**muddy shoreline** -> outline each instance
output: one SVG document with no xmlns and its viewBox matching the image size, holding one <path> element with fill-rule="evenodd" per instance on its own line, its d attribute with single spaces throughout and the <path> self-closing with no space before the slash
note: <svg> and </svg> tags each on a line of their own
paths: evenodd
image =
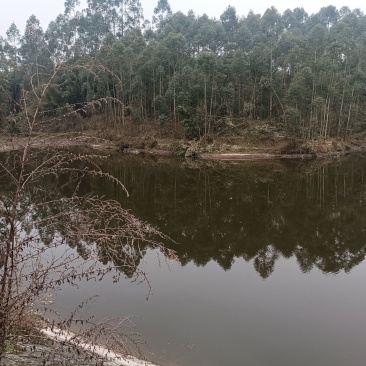
<svg viewBox="0 0 366 366">
<path fill-rule="evenodd" d="M 348 154 L 357 152 L 359 153 L 366 152 L 366 142 L 361 141 L 357 145 L 353 144 L 339 144 L 337 146 L 333 140 L 315 144 L 310 152 L 281 152 L 277 146 L 270 149 L 253 146 L 246 147 L 244 151 L 239 151 L 238 146 L 222 145 L 218 145 L 213 149 L 206 146 L 200 146 L 197 142 L 177 141 L 171 141 L 155 148 L 151 148 L 143 146 L 134 140 L 130 145 L 121 144 L 120 142 L 111 141 L 91 134 L 83 133 L 61 133 L 59 134 L 43 134 L 32 137 L 31 143 L 31 147 L 36 149 L 49 148 L 86 147 L 103 153 L 107 153 L 111 151 L 119 152 L 123 154 L 180 157 L 193 158 L 205 160 L 275 160 L 290 159 L 307 160 L 321 158 L 331 158 L 344 156 Z M 9 152 L 22 150 L 27 143 L 27 136 L 5 136 L 0 135 L 0 152 Z"/>
</svg>

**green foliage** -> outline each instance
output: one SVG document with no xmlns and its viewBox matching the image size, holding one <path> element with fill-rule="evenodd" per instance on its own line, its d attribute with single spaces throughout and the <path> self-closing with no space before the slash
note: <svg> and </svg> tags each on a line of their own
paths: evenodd
<svg viewBox="0 0 366 366">
<path fill-rule="evenodd" d="M 170 117 L 164 114 L 162 114 L 159 116 L 159 120 L 158 121 L 161 126 L 163 126 L 167 124 L 170 120 Z"/>
<path fill-rule="evenodd" d="M 78 1 L 68 0 L 65 4 L 65 12 L 57 17 L 44 33 L 35 15 L 28 19 L 24 35 L 20 36 L 18 29 L 14 24 L 8 29 L 7 38 L 0 41 L 0 88 L 1 118 L 21 111 L 21 93 L 35 90 L 49 79 L 56 65 L 62 67 L 48 88 L 46 102 L 41 106 L 47 114 L 66 109 L 81 110 L 89 103 L 99 99 L 105 101 L 87 110 L 104 115 L 115 127 L 129 115 L 136 123 L 150 118 L 164 126 L 173 123 L 185 126 L 188 136 L 196 138 L 209 133 L 214 125 L 217 130 L 221 118 L 250 118 L 268 120 L 280 127 L 285 126 L 306 138 L 324 138 L 330 136 L 342 136 L 351 131 L 362 131 L 365 126 L 361 122 L 366 112 L 366 102 L 364 92 L 366 85 L 366 44 L 364 34 L 366 18 L 361 12 L 344 7 L 339 10 L 331 5 L 310 16 L 302 8 L 288 9 L 281 15 L 273 6 L 262 15 L 251 12 L 245 17 L 240 17 L 230 5 L 217 20 L 204 15 L 196 16 L 192 11 L 186 15 L 180 12 L 172 13 L 168 0 L 158 0 L 155 8 L 153 24 L 142 22 L 141 3 L 137 0 L 89 0 L 87 9 L 77 12 Z"/>
<path fill-rule="evenodd" d="M 12 354 L 16 353 L 17 351 L 17 349 L 15 345 L 10 343 L 6 343 L 5 346 L 5 353 Z"/>
<path fill-rule="evenodd" d="M 301 115 L 300 111 L 295 108 L 292 107 L 288 107 L 284 112 L 283 118 L 284 120 L 285 129 L 290 132 L 297 134 L 299 133 L 301 120 Z"/>
</svg>

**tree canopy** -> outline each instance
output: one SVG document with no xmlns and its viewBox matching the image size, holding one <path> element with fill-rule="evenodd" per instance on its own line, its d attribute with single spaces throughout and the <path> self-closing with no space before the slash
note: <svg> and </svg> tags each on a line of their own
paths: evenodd
<svg viewBox="0 0 366 366">
<path fill-rule="evenodd" d="M 66 0 L 64 13 L 59 15 L 44 31 L 35 15 L 30 16 L 22 36 L 15 24 L 11 25 L 5 36 L 0 38 L 0 88 L 1 104 L 0 123 L 7 128 L 24 112 L 21 102 L 22 95 L 48 81 L 56 66 L 60 70 L 51 82 L 47 92 L 47 102 L 42 105 L 43 111 L 56 115 L 66 107 L 78 109 L 95 100 L 104 101 L 92 112 L 108 115 L 106 128 L 122 128 L 126 117 L 130 118 L 136 123 L 149 120 L 163 125 L 171 124 L 184 126 L 188 137 L 199 137 L 221 128 L 224 121 L 236 119 L 266 120 L 273 125 L 307 139 L 339 137 L 363 131 L 366 112 L 366 17 L 359 9 L 351 10 L 346 6 L 339 9 L 331 5 L 321 8 L 317 14 L 308 15 L 303 8 L 288 9 L 282 14 L 273 6 L 260 15 L 250 12 L 245 16 L 237 14 L 235 7 L 229 6 L 218 19 L 192 13 L 172 12 L 168 0 L 157 0 L 152 23 L 144 19 L 140 0 L 88 0 L 88 7 L 81 11 L 77 10 L 78 1 Z"/>
</svg>

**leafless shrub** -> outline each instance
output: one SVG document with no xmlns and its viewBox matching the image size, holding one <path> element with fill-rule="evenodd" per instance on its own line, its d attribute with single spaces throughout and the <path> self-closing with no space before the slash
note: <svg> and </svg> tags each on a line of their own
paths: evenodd
<svg viewBox="0 0 366 366">
<path fill-rule="evenodd" d="M 66 283 L 76 286 L 83 280 L 100 280 L 108 274 L 112 274 L 113 281 L 118 282 L 122 274 L 137 282 L 148 281 L 145 272 L 138 267 L 147 245 L 161 252 L 163 258 L 176 258 L 174 252 L 165 248 L 162 242 L 166 237 L 155 228 L 141 221 L 115 201 L 89 193 L 80 195 L 80 186 L 82 179 L 105 179 L 112 182 L 127 194 L 127 190 L 120 180 L 101 169 L 96 162 L 102 157 L 78 154 L 68 151 L 37 150 L 33 133 L 40 117 L 40 109 L 47 91 L 57 73 L 68 65 L 57 65 L 44 83 L 35 87 L 30 77 L 31 92 L 23 92 L 22 106 L 27 127 L 27 137 L 21 149 L 4 155 L 0 165 L 0 181 L 2 185 L 0 198 L 0 361 L 8 340 L 17 336 L 16 330 L 29 323 L 29 311 L 33 309 L 49 311 L 53 306 L 43 299 Z M 88 339 L 90 345 L 101 339 L 106 342 L 108 348 L 115 347 L 123 354 L 137 351 L 141 339 L 133 332 L 121 332 L 121 325 L 126 325 L 126 318 L 120 318 L 115 322 L 96 323 L 91 319 L 80 319 L 73 312 L 68 318 L 52 323 L 51 327 L 63 331 L 76 328 L 75 339 Z M 66 185 L 69 189 L 69 194 L 65 196 L 58 194 Z"/>
</svg>

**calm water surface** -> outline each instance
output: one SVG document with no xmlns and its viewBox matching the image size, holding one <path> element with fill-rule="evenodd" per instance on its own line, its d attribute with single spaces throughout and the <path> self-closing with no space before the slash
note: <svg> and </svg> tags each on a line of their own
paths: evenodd
<svg viewBox="0 0 366 366">
<path fill-rule="evenodd" d="M 267 366 L 320 365 L 325 366 L 364 365 L 366 357 L 366 261 L 366 157 L 353 156 L 337 161 L 293 162 L 202 162 L 122 156 L 112 156 L 105 164 L 105 169 L 118 176 L 125 184 L 130 194 L 129 198 L 105 181 L 85 181 L 81 189 L 118 199 L 138 217 L 158 227 L 177 242 L 167 244 L 177 251 L 181 264 L 170 262 L 170 270 L 164 263 L 160 266 L 155 253 L 147 247 L 145 256 L 139 263 L 148 271 L 153 290 L 152 295 L 146 301 L 147 287 L 125 280 L 115 285 L 107 279 L 102 283 L 89 282 L 76 289 L 65 288 L 58 296 L 61 310 L 67 311 L 84 298 L 96 293 L 102 296 L 90 311 L 101 318 L 122 314 L 131 315 L 148 345 L 145 351 L 148 358 L 167 366 L 197 366 L 230 365 Z"/>
</svg>

